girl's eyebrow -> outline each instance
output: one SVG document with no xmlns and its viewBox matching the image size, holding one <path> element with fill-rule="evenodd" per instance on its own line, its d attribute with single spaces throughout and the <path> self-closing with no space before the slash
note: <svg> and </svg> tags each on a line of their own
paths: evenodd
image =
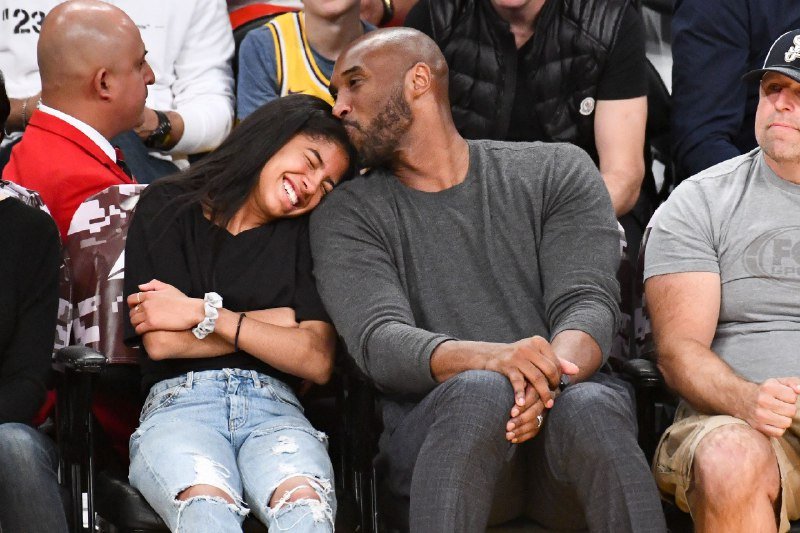
<svg viewBox="0 0 800 533">
<path fill-rule="evenodd" d="M 314 155 L 317 160 L 318 166 L 322 166 L 323 165 L 323 161 L 320 154 L 317 150 L 313 148 L 309 148 L 309 149 L 313 155 Z"/>
</svg>

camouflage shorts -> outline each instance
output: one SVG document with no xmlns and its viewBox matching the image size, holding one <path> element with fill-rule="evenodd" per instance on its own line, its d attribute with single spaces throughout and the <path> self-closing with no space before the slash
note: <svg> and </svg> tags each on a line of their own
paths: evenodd
<svg viewBox="0 0 800 533">
<path fill-rule="evenodd" d="M 695 452 L 702 439 L 717 428 L 731 424 L 748 425 L 745 421 L 731 416 L 723 415 L 708 416 L 695 411 L 683 401 L 678 408 L 674 422 L 662 436 L 655 454 L 653 469 L 658 487 L 663 496 L 673 497 L 676 504 L 682 511 L 690 513 L 688 502 L 687 493 L 691 485 L 692 466 Z M 779 533 L 789 532 L 789 520 L 800 519 L 800 411 L 795 417 L 791 426 L 780 439 L 772 438 L 770 440 L 778 462 L 782 488 Z"/>
</svg>

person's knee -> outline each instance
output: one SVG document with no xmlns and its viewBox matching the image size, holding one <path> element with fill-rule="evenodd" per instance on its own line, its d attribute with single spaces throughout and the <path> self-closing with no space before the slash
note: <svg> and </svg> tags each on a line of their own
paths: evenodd
<svg viewBox="0 0 800 533">
<path fill-rule="evenodd" d="M 189 487 L 178 494 L 176 499 L 180 501 L 186 501 L 192 498 L 201 497 L 219 498 L 230 504 L 235 505 L 236 503 L 232 496 L 228 494 L 225 490 L 219 488 L 212 485 L 198 484 Z"/>
<path fill-rule="evenodd" d="M 315 479 L 301 476 L 297 476 L 285 480 L 278 485 L 274 491 L 269 504 L 271 508 L 279 507 L 284 504 L 301 500 L 315 500 L 322 501 L 323 499 L 320 494 L 324 489 L 320 483 Z"/>
<path fill-rule="evenodd" d="M 513 389 L 507 377 L 496 372 L 481 370 L 469 370 L 458 374 L 445 381 L 442 385 L 445 389 L 442 395 L 444 401 L 453 400 L 471 407 L 476 406 L 490 408 L 494 405 L 502 411 L 503 415 L 507 416 L 514 402 Z"/>
<path fill-rule="evenodd" d="M 294 513 L 299 512 L 304 516 L 308 515 L 316 523 L 328 523 L 333 530 L 333 511 L 329 499 L 329 495 L 332 489 L 330 481 L 309 476 L 294 476 L 280 482 L 273 492 L 269 505 L 269 514 L 280 524 L 280 520 L 285 519 Z M 292 520 L 301 519 L 296 515 Z"/>
<path fill-rule="evenodd" d="M 632 409 L 633 405 L 630 395 L 620 388 L 613 387 L 609 385 L 592 381 L 586 381 L 569 386 L 556 400 L 569 415 L 591 416 L 592 415 L 607 416 L 612 413 L 626 417 L 633 417 Z"/>
<path fill-rule="evenodd" d="M 0 464 L 6 463 L 13 466 L 15 471 L 23 465 L 30 465 L 34 463 L 47 463 L 40 456 L 46 454 L 41 445 L 41 436 L 37 434 L 37 430 L 26 425 L 15 423 L 0 424 Z"/>
<path fill-rule="evenodd" d="M 615 432 L 624 431 L 635 435 L 635 418 L 632 411 L 630 398 L 616 389 L 603 384 L 592 382 L 583 382 L 568 387 L 555 401 L 555 405 L 548 416 L 550 425 L 563 423 L 578 433 L 586 433 L 591 439 L 595 438 L 594 433 L 612 428 Z"/>
<path fill-rule="evenodd" d="M 179 492 L 175 497 L 174 504 L 177 510 L 174 531 L 196 531 L 201 527 L 209 530 L 218 528 L 227 530 L 236 524 L 240 524 L 249 511 L 240 500 L 234 498 L 229 491 L 212 485 L 202 484 L 195 484 Z M 221 524 L 226 524 L 225 529 Z"/>
<path fill-rule="evenodd" d="M 772 502 L 778 497 L 780 486 L 780 476 L 776 457 L 768 438 L 749 426 L 732 424 L 720 427 L 712 431 L 701 440 L 695 451 L 692 468 L 692 490 L 707 500 L 729 501 L 734 502 L 740 499 L 746 500 L 759 493 L 767 495 Z M 737 483 L 730 483 L 733 478 Z"/>
</svg>

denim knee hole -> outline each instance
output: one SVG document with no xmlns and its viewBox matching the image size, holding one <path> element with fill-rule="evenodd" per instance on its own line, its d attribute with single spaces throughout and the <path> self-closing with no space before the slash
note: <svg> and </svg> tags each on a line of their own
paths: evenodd
<svg viewBox="0 0 800 533">
<path fill-rule="evenodd" d="M 298 517 L 293 524 L 280 524 L 278 519 L 300 508 L 306 508 L 311 514 L 314 522 L 318 523 L 327 521 L 333 529 L 334 523 L 331 507 L 327 500 L 327 496 L 333 490 L 330 480 L 320 478 L 310 475 L 299 473 L 293 473 L 278 482 L 273 492 L 290 479 L 297 478 L 304 478 L 305 483 L 286 491 L 274 506 L 269 508 L 268 513 L 275 521 L 279 530 L 289 530 L 296 526 L 303 517 Z M 291 497 L 299 490 L 308 487 L 312 488 L 319 499 L 303 498 L 290 502 Z"/>
<path fill-rule="evenodd" d="M 250 511 L 245 507 L 227 502 L 226 500 L 217 496 L 199 495 L 183 500 L 174 500 L 178 503 L 178 507 L 176 523 L 176 530 L 180 530 L 181 520 L 184 513 L 189 506 L 201 503 L 205 503 L 216 504 L 225 506 L 228 510 L 236 515 L 244 517 L 248 515 Z"/>
<path fill-rule="evenodd" d="M 194 480 L 176 491 L 175 500 L 178 504 L 185 502 L 197 497 L 217 498 L 229 505 L 234 505 L 238 508 L 246 508 L 246 505 L 241 497 L 230 486 L 227 480 L 231 477 L 228 469 L 219 463 L 199 453 L 194 453 L 192 456 L 194 460 L 194 464 L 195 476 Z M 223 499 L 215 496 L 205 496 L 201 495 L 183 500 L 179 500 L 178 496 L 186 490 L 197 485 L 206 485 L 214 487 L 226 493 L 236 504 L 231 504 Z"/>
</svg>

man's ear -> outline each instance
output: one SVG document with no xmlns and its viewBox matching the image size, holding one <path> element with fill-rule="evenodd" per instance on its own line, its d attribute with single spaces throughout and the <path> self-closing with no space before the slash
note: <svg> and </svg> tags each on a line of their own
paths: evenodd
<svg viewBox="0 0 800 533">
<path fill-rule="evenodd" d="M 95 92 L 102 100 L 109 100 L 111 97 L 112 85 L 110 72 L 105 68 L 101 68 L 96 71 L 92 81 L 92 85 Z"/>
<path fill-rule="evenodd" d="M 432 87 L 432 75 L 430 66 L 423 62 L 419 62 L 412 66 L 407 73 L 407 86 L 409 87 L 412 97 L 417 98 L 428 92 Z"/>
</svg>

